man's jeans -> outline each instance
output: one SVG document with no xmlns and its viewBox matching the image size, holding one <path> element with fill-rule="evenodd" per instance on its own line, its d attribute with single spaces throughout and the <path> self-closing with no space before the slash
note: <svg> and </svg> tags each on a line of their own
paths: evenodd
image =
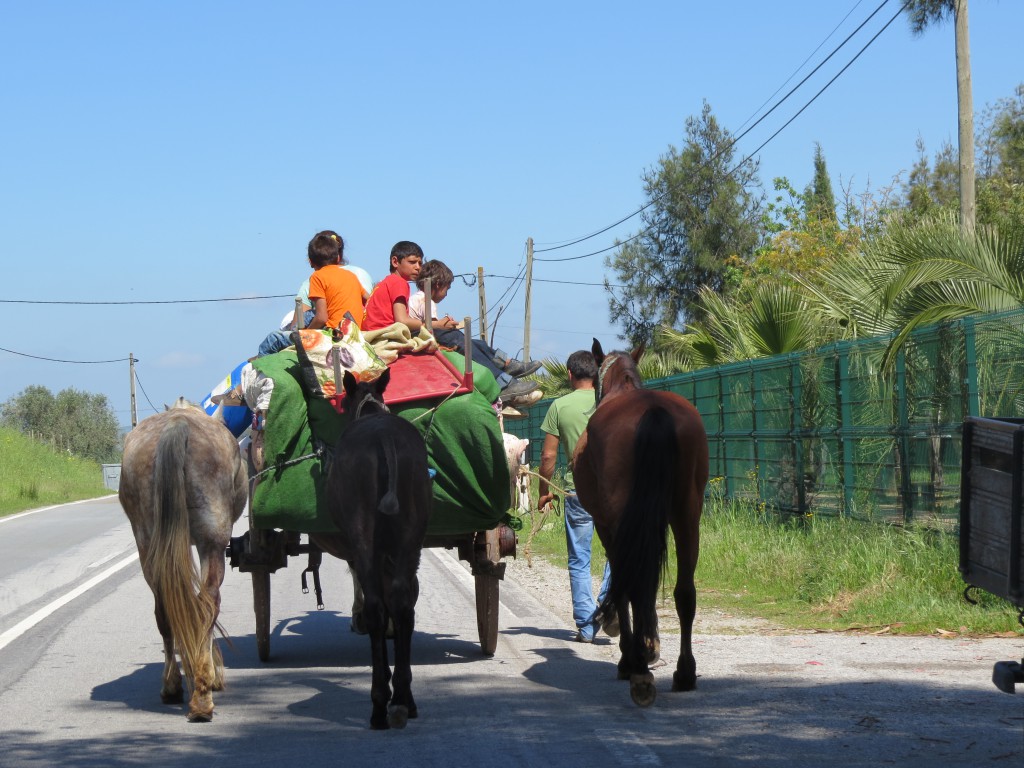
<svg viewBox="0 0 1024 768">
<path fill-rule="evenodd" d="M 291 329 L 287 330 L 276 330 L 267 335 L 259 347 L 258 355 L 261 356 L 274 353 L 292 345 L 290 338 Z M 316 314 L 313 310 L 307 310 L 304 314 L 304 322 L 303 327 L 306 327 Z"/>
<path fill-rule="evenodd" d="M 594 618 L 598 605 L 607 594 L 610 577 L 610 568 L 606 563 L 597 601 L 593 598 L 591 570 L 591 546 L 594 530 L 594 524 L 591 515 L 584 509 L 575 495 L 567 495 L 564 500 L 564 508 L 569 572 L 575 624 L 581 629 L 588 625 L 592 625 L 595 632 L 597 628 Z M 574 489 L 569 489 L 568 494 L 574 494 Z"/>
</svg>

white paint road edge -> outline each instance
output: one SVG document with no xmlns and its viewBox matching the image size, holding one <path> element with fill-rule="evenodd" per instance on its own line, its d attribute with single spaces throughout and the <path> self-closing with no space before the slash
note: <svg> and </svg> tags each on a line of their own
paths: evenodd
<svg viewBox="0 0 1024 768">
<path fill-rule="evenodd" d="M 133 552 L 131 555 L 103 571 L 69 592 L 45 606 L 0 635 L 0 651 L 30 629 L 58 610 L 133 562 L 137 561 L 139 557 L 138 552 Z M 471 574 L 450 556 L 434 553 L 437 560 L 467 586 L 472 587 L 474 582 Z M 91 568 L 104 561 L 97 561 Z M 503 604 L 501 608 L 508 610 Z"/>
<path fill-rule="evenodd" d="M 134 552 L 128 557 L 103 571 L 69 592 L 45 606 L 0 635 L 0 650 L 65 605 L 69 603 L 114 574 L 139 559 L 138 552 Z"/>
<path fill-rule="evenodd" d="M 56 509 L 60 507 L 69 506 L 111 498 L 109 497 L 118 495 L 114 493 L 106 495 L 72 502 L 68 502 L 30 510 L 23 512 L 2 517 L 0 517 L 0 524 L 41 512 Z"/>
</svg>

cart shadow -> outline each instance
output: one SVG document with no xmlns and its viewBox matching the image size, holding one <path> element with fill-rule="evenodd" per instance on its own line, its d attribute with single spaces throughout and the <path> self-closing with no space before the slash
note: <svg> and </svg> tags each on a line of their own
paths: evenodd
<svg viewBox="0 0 1024 768">
<path fill-rule="evenodd" d="M 270 655 L 267 662 L 259 661 L 255 634 L 230 637 L 230 646 L 222 644 L 226 668 L 231 669 L 257 669 L 264 668 L 301 669 L 325 667 L 368 667 L 370 663 L 369 637 L 351 631 L 351 618 L 334 611 L 311 611 L 297 616 L 282 618 L 272 625 L 270 636 Z M 461 639 L 455 634 L 439 634 L 414 631 L 412 645 L 412 664 L 436 664 L 470 662 L 488 659 L 481 653 L 479 644 Z"/>
</svg>

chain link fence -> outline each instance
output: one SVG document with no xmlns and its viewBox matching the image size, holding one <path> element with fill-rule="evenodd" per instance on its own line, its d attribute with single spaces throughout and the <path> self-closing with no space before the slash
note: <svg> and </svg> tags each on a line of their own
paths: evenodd
<svg viewBox="0 0 1024 768">
<path fill-rule="evenodd" d="M 810 351 L 715 367 L 646 382 L 648 388 L 673 391 L 689 399 L 702 414 L 709 441 L 711 478 L 726 497 L 749 499 L 795 515 L 847 515 L 863 519 L 904 523 L 915 521 L 953 528 L 958 520 L 962 421 L 968 415 L 1003 418 L 1024 416 L 1024 309 L 974 317 L 918 330 L 910 337 L 891 371 L 882 373 L 881 360 L 889 338 L 841 342 Z M 527 419 L 505 423 L 509 432 L 531 440 L 531 459 L 537 462 L 543 437 L 540 427 L 549 400 L 530 408 Z"/>
</svg>

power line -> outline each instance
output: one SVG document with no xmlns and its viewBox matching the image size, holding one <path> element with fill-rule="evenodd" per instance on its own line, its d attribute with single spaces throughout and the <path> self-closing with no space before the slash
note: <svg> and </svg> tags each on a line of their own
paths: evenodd
<svg viewBox="0 0 1024 768">
<path fill-rule="evenodd" d="M 738 127 L 739 131 L 772 100 L 797 74 L 838 30 L 861 4 L 864 0 L 858 0 L 837 25 L 778 88 L 752 113 Z"/>
<path fill-rule="evenodd" d="M 39 360 L 51 362 L 78 364 L 100 364 L 122 362 L 127 362 L 130 358 L 122 358 L 107 360 L 73 360 L 57 359 L 33 355 L 0 347 L 0 351 L 16 355 Z"/>
<path fill-rule="evenodd" d="M 603 287 L 605 283 L 599 283 L 575 281 L 533 278 L 533 282 L 539 282 L 561 284 L 570 285 Z M 496 279 L 517 280 L 521 280 L 521 278 L 502 275 L 496 275 L 490 274 L 485 277 Z M 610 287 L 622 288 L 627 286 L 619 285 L 610 285 Z"/>
<path fill-rule="evenodd" d="M 713 162 L 718 156 L 732 148 L 736 143 L 770 115 L 840 50 L 890 1 L 882 0 L 881 4 L 813 70 L 770 109 L 749 127 L 718 150 L 707 162 Z M 602 234 L 648 209 L 668 193 L 668 189 L 636 210 L 612 224 L 588 235 L 557 245 L 546 248 L 536 249 L 535 253 L 547 252 L 575 245 Z M 878 36 L 883 31 L 892 23 L 892 19 L 869 42 L 838 74 L 842 74 Z M 800 114 L 826 89 L 823 88 L 792 117 L 782 128 L 786 127 Z M 780 133 L 780 129 L 736 167 L 741 166 L 752 156 Z M 907 0 L 894 17 L 898 16 L 911 2 Z M 575 258 L 582 258 L 602 252 L 606 249 Z M 837 79 L 838 75 L 825 86 L 826 88 Z"/>
<path fill-rule="evenodd" d="M 142 391 L 145 397 L 151 408 L 154 412 L 158 412 L 156 408 L 151 401 L 142 384 L 136 369 L 134 372 L 135 379 L 139 387 Z"/>
<path fill-rule="evenodd" d="M 631 242 L 641 237 L 649 231 L 652 227 L 648 227 L 640 232 L 622 241 L 602 249 L 581 255 L 571 257 L 555 258 L 535 258 L 534 261 L 547 262 L 560 262 L 577 260 L 600 254 Z"/>
<path fill-rule="evenodd" d="M 72 301 L 0 299 L 0 304 L 28 304 L 51 305 L 149 305 L 170 304 L 215 303 L 239 301 L 248 301 L 285 298 L 293 298 L 295 294 L 285 294 L 283 295 L 274 295 L 226 298 L 166 300 L 102 301 Z"/>
</svg>

